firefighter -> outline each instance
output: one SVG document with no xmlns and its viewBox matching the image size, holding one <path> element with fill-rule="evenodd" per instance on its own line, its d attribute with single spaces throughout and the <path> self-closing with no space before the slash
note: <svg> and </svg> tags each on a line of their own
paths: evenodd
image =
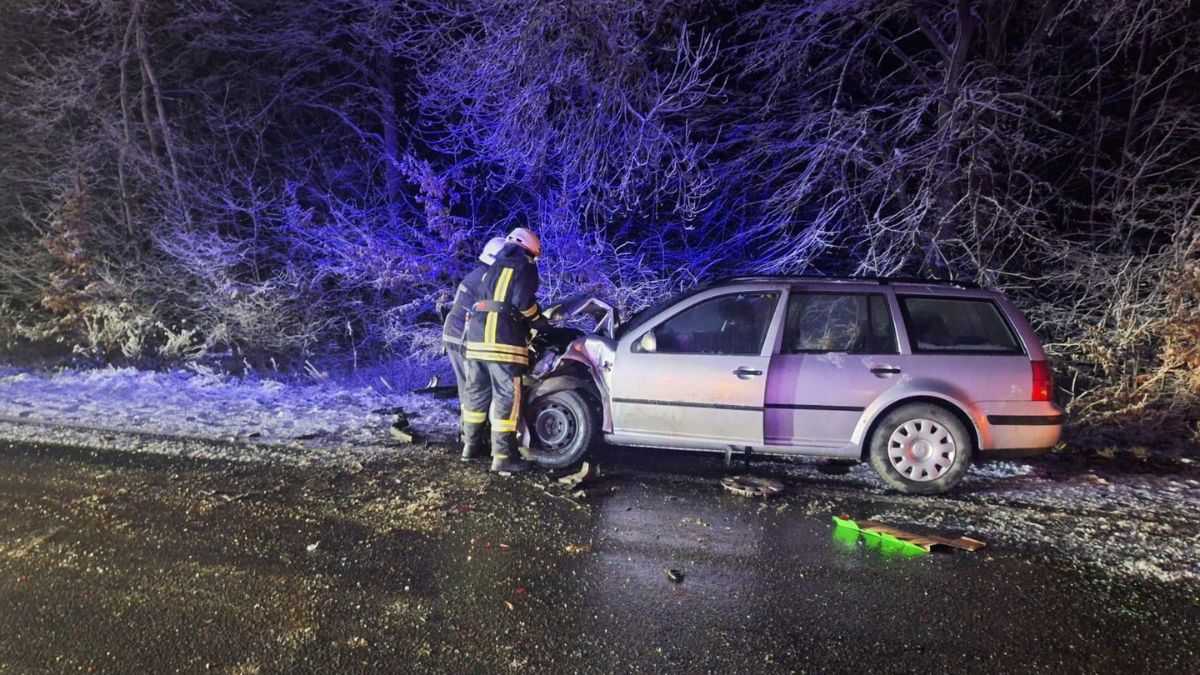
<svg viewBox="0 0 1200 675">
<path fill-rule="evenodd" d="M 518 453 L 517 432 L 521 416 L 521 379 L 529 364 L 528 342 L 531 328 L 543 328 L 549 325 L 539 309 L 536 299 L 539 282 L 536 260 L 541 255 L 541 242 L 535 233 L 525 228 L 516 228 L 506 238 L 506 243 L 479 284 L 465 333 L 466 379 L 467 385 L 462 405 L 464 436 L 463 457 L 481 455 L 488 446 L 483 423 L 491 421 L 492 472 L 513 473 L 529 470 L 530 466 Z"/>
<path fill-rule="evenodd" d="M 475 267 L 457 287 L 453 303 L 445 319 L 443 327 L 442 340 L 456 380 L 460 404 L 465 401 L 466 379 L 464 367 L 464 358 L 463 337 L 468 314 L 475 299 L 475 292 L 489 266 L 494 262 L 496 255 L 505 245 L 505 239 L 501 237 L 493 237 L 485 246 Z M 464 453 L 462 460 L 466 461 L 472 458 Z"/>
</svg>

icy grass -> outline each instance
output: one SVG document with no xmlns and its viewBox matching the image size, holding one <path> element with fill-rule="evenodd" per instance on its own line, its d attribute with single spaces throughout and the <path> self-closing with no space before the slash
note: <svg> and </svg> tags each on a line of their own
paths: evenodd
<svg viewBox="0 0 1200 675">
<path fill-rule="evenodd" d="M 6 436 L 15 423 L 32 427 L 18 434 L 21 439 L 80 444 L 104 448 L 116 434 L 137 434 L 146 440 L 140 450 L 188 456 L 203 456 L 185 448 L 199 445 L 192 440 L 261 446 L 258 451 L 229 452 L 235 459 L 270 455 L 302 463 L 343 460 L 377 455 L 387 439 L 387 427 L 395 417 L 381 411 L 398 407 L 406 412 L 415 431 L 428 440 L 448 440 L 455 435 L 458 422 L 454 403 L 406 393 L 385 393 L 366 384 L 324 380 L 286 382 L 272 379 L 244 378 L 192 370 L 157 372 L 124 367 L 42 373 L 13 368 L 0 368 L 0 421 L 7 422 Z"/>
</svg>

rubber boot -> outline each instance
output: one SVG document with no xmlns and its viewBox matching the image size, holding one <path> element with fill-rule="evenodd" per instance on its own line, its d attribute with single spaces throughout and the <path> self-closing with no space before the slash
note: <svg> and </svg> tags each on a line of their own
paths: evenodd
<svg viewBox="0 0 1200 675">
<path fill-rule="evenodd" d="M 505 456 L 493 456 L 491 471 L 505 475 L 524 472 L 528 471 L 532 468 L 531 464 L 523 459 Z"/>
<path fill-rule="evenodd" d="M 482 458 L 488 454 L 487 449 L 481 446 L 473 446 L 464 444 L 464 446 L 460 458 L 462 462 L 468 462 Z"/>
</svg>

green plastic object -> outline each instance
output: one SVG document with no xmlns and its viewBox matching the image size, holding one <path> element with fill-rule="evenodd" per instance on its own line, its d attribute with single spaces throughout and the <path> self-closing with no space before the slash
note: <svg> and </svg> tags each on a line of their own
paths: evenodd
<svg viewBox="0 0 1200 675">
<path fill-rule="evenodd" d="M 856 521 L 832 516 L 836 526 L 835 537 L 844 544 L 848 539 L 843 536 L 838 536 L 837 530 L 850 530 L 863 535 L 864 541 L 868 547 L 877 549 L 885 555 L 915 556 L 929 553 L 925 549 L 915 544 L 908 542 L 886 533 L 879 533 L 861 529 Z"/>
<path fill-rule="evenodd" d="M 858 530 L 848 527 L 839 526 L 834 528 L 833 535 L 834 541 L 842 548 L 849 551 L 856 550 L 860 534 Z"/>
<path fill-rule="evenodd" d="M 837 516 L 832 516 L 833 520 L 837 527 L 847 527 L 854 530 L 860 530 L 857 524 L 854 520 L 840 518 Z"/>
</svg>

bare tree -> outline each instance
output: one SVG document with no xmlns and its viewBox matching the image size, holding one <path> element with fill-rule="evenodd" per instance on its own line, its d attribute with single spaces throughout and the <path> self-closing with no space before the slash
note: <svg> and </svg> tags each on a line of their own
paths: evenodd
<svg viewBox="0 0 1200 675">
<path fill-rule="evenodd" d="M 544 232 L 546 293 L 600 292 L 630 310 L 704 277 L 731 272 L 821 272 L 924 275 L 975 280 L 1005 289 L 1022 304 L 1048 342 L 1082 437 L 1105 442 L 1123 429 L 1158 430 L 1162 440 L 1197 437 L 1197 243 L 1200 173 L 1200 21 L 1187 0 L 1098 1 L 935 0 L 717 3 L 694 0 L 332 0 L 315 4 L 258 0 L 67 0 L 50 4 L 18 0 L 0 7 L 0 329 L 6 336 L 63 340 L 100 353 L 183 358 L 226 353 L 257 359 L 347 354 L 424 359 L 436 356 L 438 314 L 485 239 L 523 221 Z"/>
<path fill-rule="evenodd" d="M 1200 301 L 1179 279 L 1194 277 L 1198 132 L 1195 21 L 1188 2 L 1169 0 L 1122 3 L 912 2 L 767 3 L 750 14 L 740 33 L 738 60 L 751 80 L 765 85 L 762 96 L 743 99 L 746 122 L 728 139 L 734 173 L 751 177 L 779 234 L 765 269 L 785 271 L 818 268 L 885 274 L 903 272 L 979 280 L 1008 289 L 1022 302 L 1051 341 L 1074 412 L 1093 426 L 1110 417 L 1123 427 L 1159 428 L 1178 439 L 1196 431 L 1197 395 L 1192 371 L 1163 359 L 1163 340 L 1185 316 L 1177 308 Z"/>
</svg>

